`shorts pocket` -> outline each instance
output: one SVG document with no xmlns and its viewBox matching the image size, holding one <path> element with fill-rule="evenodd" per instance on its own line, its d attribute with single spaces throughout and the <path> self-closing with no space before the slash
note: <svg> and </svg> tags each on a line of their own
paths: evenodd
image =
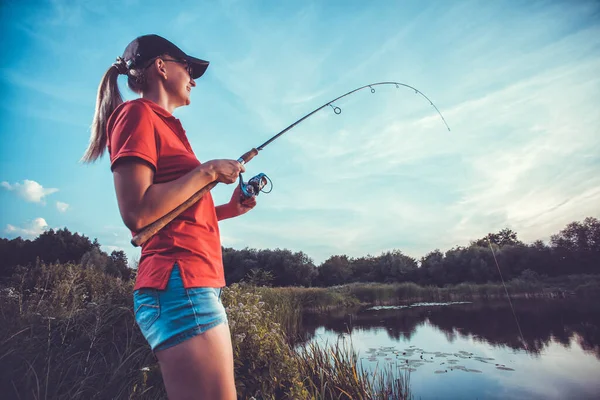
<svg viewBox="0 0 600 400">
<path fill-rule="evenodd" d="M 134 293 L 134 306 L 136 322 L 142 330 L 150 328 L 153 323 L 157 320 L 160 315 L 160 305 L 159 301 L 158 290 L 146 288 L 137 290 Z"/>
<path fill-rule="evenodd" d="M 191 288 L 185 290 L 192 303 L 196 306 L 204 306 L 216 304 L 221 303 L 220 296 L 220 288 L 200 287 L 195 288 Z"/>
</svg>

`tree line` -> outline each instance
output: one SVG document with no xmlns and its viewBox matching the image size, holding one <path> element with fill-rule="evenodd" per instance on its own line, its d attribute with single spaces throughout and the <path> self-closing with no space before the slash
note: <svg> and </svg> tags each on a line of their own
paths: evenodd
<svg viewBox="0 0 600 400">
<path fill-rule="evenodd" d="M 500 281 L 500 273 L 505 280 L 517 278 L 529 280 L 577 274 L 600 274 L 600 221 L 592 216 L 581 222 L 572 222 L 552 237 L 547 245 L 540 240 L 527 244 L 519 240 L 516 232 L 506 229 L 487 235 L 464 246 L 457 246 L 445 252 L 435 249 L 419 259 L 404 254 L 399 249 L 385 252 L 378 256 L 349 257 L 345 255 L 334 255 L 317 266 L 307 254 L 283 249 L 243 249 L 223 248 L 223 259 L 227 284 L 244 281 L 252 284 L 266 286 L 332 286 L 358 282 L 379 282 L 383 283 L 412 282 L 422 285 L 435 285 L 440 286 L 464 282 L 483 283 Z M 113 251 L 110 255 L 101 250 L 99 242 L 65 229 L 46 231 L 34 240 L 0 238 L 0 279 L 10 277 L 18 265 L 26 266 L 41 261 L 49 263 L 78 263 L 83 268 L 98 268 L 113 276 L 128 280 L 135 278 L 135 270 L 128 267 L 127 259 L 124 251 Z"/>
<path fill-rule="evenodd" d="M 129 268 L 126 253 L 121 250 L 113 251 L 109 254 L 101 250 L 101 245 L 97 239 L 91 240 L 84 235 L 70 232 L 66 227 L 62 229 L 45 231 L 33 240 L 23 239 L 19 237 L 11 240 L 4 238 L 0 238 L 0 279 L 7 278 L 13 274 L 18 266 L 26 267 L 40 262 L 53 263 L 71 263 L 78 264 L 83 268 L 97 268 L 112 276 L 128 280 L 135 276 L 135 271 Z"/>
<path fill-rule="evenodd" d="M 600 222 L 597 218 L 589 217 L 582 222 L 573 222 L 551 237 L 550 243 L 546 244 L 540 240 L 527 244 L 519 240 L 516 232 L 510 229 L 504 229 L 496 233 L 491 233 L 465 246 L 454 247 L 444 253 L 438 249 L 431 251 L 419 260 L 396 250 L 385 252 L 378 256 L 352 258 L 345 255 L 334 255 L 316 267 L 310 258 L 302 252 L 293 253 L 288 250 L 223 249 L 227 282 L 236 282 L 245 280 L 258 285 L 289 286 L 332 286 L 358 282 L 378 282 L 382 283 L 413 282 L 422 285 L 435 285 L 440 286 L 465 282 L 483 283 L 500 281 L 500 273 L 505 280 L 517 278 L 528 280 L 538 280 L 544 277 L 579 274 L 600 274 Z"/>
</svg>

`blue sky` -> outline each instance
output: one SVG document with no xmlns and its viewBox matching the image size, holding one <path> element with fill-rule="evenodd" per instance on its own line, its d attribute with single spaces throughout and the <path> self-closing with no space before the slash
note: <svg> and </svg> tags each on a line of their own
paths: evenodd
<svg viewBox="0 0 600 400">
<path fill-rule="evenodd" d="M 366 90 L 335 103 L 344 111 L 337 116 L 327 107 L 268 146 L 247 167 L 246 179 L 262 171 L 274 181 L 273 193 L 259 196 L 259 205 L 250 214 L 221 223 L 223 245 L 236 248 L 284 248 L 307 253 L 317 264 L 334 254 L 361 256 L 396 249 L 417 258 L 436 248 L 446 250 L 509 226 L 525 241 L 546 240 L 569 222 L 600 214 L 600 7 L 597 1 L 206 1 L 166 2 L 148 1 L 4 1 L 0 9 L 0 30 L 4 60 L 0 69 L 0 203 L 0 236 L 33 238 L 45 229 L 65 227 L 99 240 L 107 251 L 123 248 L 131 259 L 139 256 L 139 249 L 133 248 L 118 211 L 107 157 L 90 166 L 78 162 L 88 143 L 97 87 L 104 72 L 134 37 L 149 33 L 161 34 L 191 54 L 212 62 L 192 93 L 192 105 L 176 111 L 200 160 L 238 157 L 315 108 L 356 87 L 380 81 L 398 81 L 417 87 L 438 106 L 452 129 L 450 133 L 429 103 L 406 88 L 378 87 L 375 95 Z M 226 203 L 234 187 L 219 185 L 213 191 L 216 203 Z M 135 97 L 120 80 L 123 95 L 129 99 Z"/>
</svg>

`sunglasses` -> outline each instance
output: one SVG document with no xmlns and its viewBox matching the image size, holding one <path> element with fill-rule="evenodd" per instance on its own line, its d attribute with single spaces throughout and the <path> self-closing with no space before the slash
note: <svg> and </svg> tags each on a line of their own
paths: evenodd
<svg viewBox="0 0 600 400">
<path fill-rule="evenodd" d="M 192 76 L 193 71 L 192 67 L 187 61 L 183 60 L 167 59 L 163 59 L 164 62 L 173 62 L 184 65 L 184 66 L 191 78 Z"/>
<path fill-rule="evenodd" d="M 161 57 L 155 57 L 154 59 L 150 60 L 149 65 L 145 68 L 149 68 L 152 65 L 153 61 L 159 58 L 160 58 L 165 62 L 172 62 L 184 65 L 184 66 L 190 77 L 192 77 L 193 69 L 189 62 L 185 60 L 169 59 L 165 59 Z"/>
</svg>

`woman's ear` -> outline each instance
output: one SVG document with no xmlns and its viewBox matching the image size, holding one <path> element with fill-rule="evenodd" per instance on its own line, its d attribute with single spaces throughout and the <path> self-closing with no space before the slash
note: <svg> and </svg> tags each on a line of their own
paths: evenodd
<svg viewBox="0 0 600 400">
<path fill-rule="evenodd" d="M 163 79 L 167 80 L 167 73 L 166 64 L 161 58 L 157 58 L 155 61 L 155 67 L 157 72 Z"/>
</svg>

